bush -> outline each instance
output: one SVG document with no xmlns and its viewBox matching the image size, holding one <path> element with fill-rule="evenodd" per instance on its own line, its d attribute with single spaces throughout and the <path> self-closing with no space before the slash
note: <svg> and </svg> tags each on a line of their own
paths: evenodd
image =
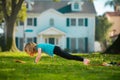
<svg viewBox="0 0 120 80">
<path fill-rule="evenodd" d="M 72 53 L 77 53 L 78 51 L 79 50 L 76 49 L 72 50 Z"/>
<path fill-rule="evenodd" d="M 65 47 L 64 51 L 69 52 L 70 52 L 70 49 L 66 48 Z"/>
</svg>

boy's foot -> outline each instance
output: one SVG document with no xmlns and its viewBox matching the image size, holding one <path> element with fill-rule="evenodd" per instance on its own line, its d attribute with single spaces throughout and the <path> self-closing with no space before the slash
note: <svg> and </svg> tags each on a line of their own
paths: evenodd
<svg viewBox="0 0 120 80">
<path fill-rule="evenodd" d="M 85 64 L 83 65 L 87 65 L 91 62 L 90 61 L 89 59 L 84 59 L 83 63 Z"/>
</svg>

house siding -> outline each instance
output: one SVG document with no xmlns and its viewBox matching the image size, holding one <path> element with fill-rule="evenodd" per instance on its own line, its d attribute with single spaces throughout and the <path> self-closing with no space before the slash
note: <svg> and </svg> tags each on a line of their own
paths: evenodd
<svg viewBox="0 0 120 80">
<path fill-rule="evenodd" d="M 113 31 L 114 29 L 116 31 L 114 35 L 118 35 L 120 32 L 120 12 L 108 12 L 106 13 L 105 14 L 105 15 L 110 23 L 112 23 L 112 25 L 109 31 L 111 31 L 109 33 L 109 37 L 113 36 L 111 34 Z"/>
<path fill-rule="evenodd" d="M 32 15 L 28 13 L 28 18 L 33 18 L 33 26 L 28 26 L 27 24 L 27 20 L 26 18 L 24 26 L 18 26 L 16 32 L 17 46 L 19 45 L 18 42 L 19 40 L 17 39 L 21 38 L 25 38 L 26 44 L 27 42 L 27 38 L 31 38 L 33 41 L 37 43 L 48 42 L 49 38 L 54 38 L 56 44 L 62 48 L 65 49 L 69 49 L 70 51 L 83 52 L 93 52 L 94 50 L 94 45 L 95 27 L 95 12 L 94 14 L 82 13 L 74 13 L 70 14 L 70 13 L 65 14 L 61 13 L 56 10 L 52 8 L 49 9 L 41 13 L 36 15 L 37 14 L 32 14 Z M 46 30 L 51 28 L 52 26 L 54 31 L 55 29 L 57 33 L 60 31 L 61 34 L 56 34 L 52 33 L 52 31 L 46 33 L 40 33 Z M 80 19 L 80 18 L 84 20 L 84 24 L 83 26 L 79 26 L 78 23 L 78 19 Z M 70 21 L 73 17 L 76 21 L 76 25 L 75 26 L 71 26 L 71 21 Z M 50 19 L 53 19 L 54 23 L 55 24 L 51 26 L 50 23 Z M 24 32 L 27 30 L 29 32 Z"/>
</svg>

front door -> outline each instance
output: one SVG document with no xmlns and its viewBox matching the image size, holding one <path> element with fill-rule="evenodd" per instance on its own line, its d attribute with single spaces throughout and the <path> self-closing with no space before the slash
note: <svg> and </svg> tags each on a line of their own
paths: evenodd
<svg viewBox="0 0 120 80">
<path fill-rule="evenodd" d="M 55 38 L 49 38 L 49 43 L 51 44 L 55 44 Z"/>
</svg>

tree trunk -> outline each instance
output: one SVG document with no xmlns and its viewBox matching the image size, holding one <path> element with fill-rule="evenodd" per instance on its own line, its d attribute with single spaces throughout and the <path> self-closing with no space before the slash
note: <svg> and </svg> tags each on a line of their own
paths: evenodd
<svg viewBox="0 0 120 80">
<path fill-rule="evenodd" d="M 5 30 L 5 41 L 4 39 L 5 43 L 4 47 L 5 45 L 4 49 L 5 47 L 4 51 L 17 51 L 18 50 L 15 43 L 15 37 L 14 33 L 15 31 L 14 30 L 15 26 L 14 25 L 16 21 L 17 17 L 18 14 L 21 8 L 22 4 L 24 0 L 11 0 L 11 5 L 8 6 L 12 8 L 9 8 L 12 10 L 8 10 L 7 2 L 9 4 L 8 0 L 1 0 L 2 3 L 1 4 L 2 9 L 5 21 L 6 25 Z M 11 14 L 8 14 L 9 13 Z"/>
<path fill-rule="evenodd" d="M 6 30 L 5 35 L 5 51 L 11 51 L 16 52 L 14 51 L 19 51 L 16 46 L 15 39 L 14 31 L 15 32 L 14 30 L 15 26 L 14 25 L 14 21 L 12 20 L 8 20 L 7 25 L 6 23 L 6 28 L 5 32 Z"/>
<path fill-rule="evenodd" d="M 15 35 L 15 31 L 16 25 L 14 25 L 13 28 L 13 34 L 12 43 L 10 51 L 15 52 L 21 51 L 17 48 L 16 44 Z"/>
<path fill-rule="evenodd" d="M 104 53 L 111 53 L 116 54 L 120 54 L 120 35 L 119 33 L 118 37 L 113 44 L 109 47 L 108 47 Z"/>
</svg>

